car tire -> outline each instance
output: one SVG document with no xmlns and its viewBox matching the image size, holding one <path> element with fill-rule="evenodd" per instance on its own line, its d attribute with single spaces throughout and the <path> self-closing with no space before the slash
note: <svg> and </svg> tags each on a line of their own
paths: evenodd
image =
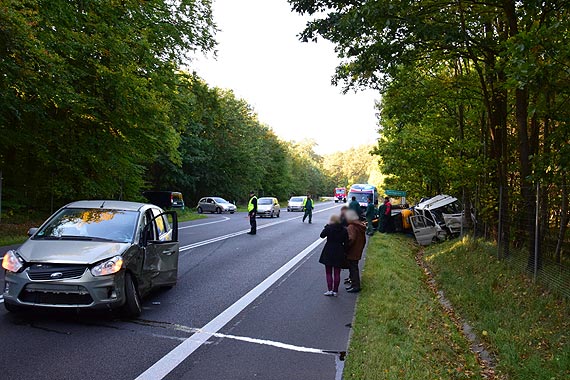
<svg viewBox="0 0 570 380">
<path fill-rule="evenodd" d="M 199 206 L 197 210 L 199 214 L 202 214 L 203 213 L 203 209 L 200 207 Z"/>
<path fill-rule="evenodd" d="M 125 283 L 125 303 L 122 310 L 123 315 L 128 318 L 133 318 L 137 317 L 141 314 L 142 310 L 142 306 L 140 297 L 136 286 L 132 278 L 131 274 L 127 272 L 124 279 Z"/>
<path fill-rule="evenodd" d="M 216 209 L 216 213 L 219 214 L 223 213 L 222 212 L 221 208 L 217 207 Z"/>
<path fill-rule="evenodd" d="M 278 212 L 276 217 L 279 218 L 280 216 L 280 211 Z"/>
<path fill-rule="evenodd" d="M 270 218 L 274 218 L 274 211 L 271 211 L 270 216 Z"/>
<path fill-rule="evenodd" d="M 12 304 L 7 302 L 4 302 L 4 306 L 7 311 L 13 313 L 21 313 L 23 310 L 23 308 L 17 305 Z"/>
<path fill-rule="evenodd" d="M 287 212 L 290 212 L 291 211 L 290 208 L 287 208 Z"/>
<path fill-rule="evenodd" d="M 234 211 L 230 211 L 230 214 L 234 214 Z"/>
</svg>

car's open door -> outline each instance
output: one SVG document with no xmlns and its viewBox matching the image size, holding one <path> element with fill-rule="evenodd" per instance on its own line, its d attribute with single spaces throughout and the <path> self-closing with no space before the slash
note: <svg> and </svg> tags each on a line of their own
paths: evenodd
<svg viewBox="0 0 570 380">
<path fill-rule="evenodd" d="M 159 286 L 172 286 L 176 284 L 177 279 L 179 252 L 178 229 L 178 223 L 176 211 L 168 211 L 160 213 L 158 209 L 152 209 L 152 218 L 149 223 L 145 226 L 142 243 L 145 248 L 145 255 L 143 269 L 145 278 L 150 281 L 152 287 Z"/>
<path fill-rule="evenodd" d="M 436 228 L 433 222 L 425 217 L 421 215 L 416 215 L 409 218 L 416 240 L 420 245 L 428 245 L 433 242 L 436 238 L 437 232 Z"/>
</svg>

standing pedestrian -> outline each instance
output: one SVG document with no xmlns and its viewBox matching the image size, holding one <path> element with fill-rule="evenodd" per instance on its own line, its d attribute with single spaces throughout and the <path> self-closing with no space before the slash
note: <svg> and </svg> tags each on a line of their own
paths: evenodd
<svg viewBox="0 0 570 380">
<path fill-rule="evenodd" d="M 371 237 L 374 233 L 373 221 L 375 216 L 376 216 L 376 209 L 371 196 L 368 197 L 368 202 L 366 210 L 366 214 L 365 214 L 367 223 L 366 230 L 366 234 Z"/>
<path fill-rule="evenodd" d="M 249 233 L 247 234 L 253 235 L 257 234 L 256 233 L 256 226 L 257 204 L 257 198 L 255 195 L 254 191 L 251 191 L 249 195 L 250 197 L 248 204 L 248 214 L 251 228 Z"/>
<path fill-rule="evenodd" d="M 359 215 L 359 218 L 362 212 L 361 207 L 359 202 L 357 201 L 355 196 L 352 196 L 352 199 L 348 206 L 348 208 L 355 211 L 358 217 Z"/>
<path fill-rule="evenodd" d="M 392 232 L 391 227 L 391 214 L 392 206 L 390 202 L 389 197 L 385 197 L 384 199 L 384 203 L 380 209 L 380 215 L 379 228 L 379 232 Z"/>
<path fill-rule="evenodd" d="M 340 210 L 340 221 L 343 226 L 346 227 L 348 226 L 348 222 L 346 220 L 346 211 L 349 210 L 348 206 L 344 205 L 343 205 Z"/>
<path fill-rule="evenodd" d="M 307 194 L 307 196 L 304 200 L 303 203 L 304 215 L 302 219 L 303 224 L 304 223 L 306 218 L 308 217 L 309 222 L 307 223 L 312 224 L 312 213 L 314 206 L 314 204 L 310 194 Z"/>
<path fill-rule="evenodd" d="M 360 292 L 361 288 L 359 269 L 358 265 L 362 255 L 366 242 L 366 237 L 365 232 L 366 228 L 363 223 L 359 220 L 359 216 L 352 210 L 346 211 L 346 217 L 348 224 L 347 230 L 348 234 L 348 242 L 346 252 L 346 258 L 348 261 L 350 281 L 350 286 L 346 291 L 350 293 L 356 293 Z"/>
<path fill-rule="evenodd" d="M 320 256 L 319 262 L 325 265 L 325 269 L 327 285 L 328 290 L 323 295 L 337 297 L 340 280 L 341 267 L 346 259 L 345 256 L 345 247 L 348 241 L 348 234 L 346 228 L 341 223 L 339 215 L 332 215 L 328 223 L 324 228 L 320 235 L 321 238 L 328 238 Z"/>
</svg>

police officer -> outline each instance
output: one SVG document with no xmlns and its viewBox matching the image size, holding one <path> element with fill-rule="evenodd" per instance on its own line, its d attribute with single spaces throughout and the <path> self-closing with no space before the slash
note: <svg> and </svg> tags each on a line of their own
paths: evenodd
<svg viewBox="0 0 570 380">
<path fill-rule="evenodd" d="M 248 212 L 251 229 L 249 233 L 247 234 L 254 235 L 256 234 L 256 225 L 257 203 L 257 198 L 255 195 L 254 191 L 250 191 L 250 195 L 249 193 L 250 198 L 248 204 Z"/>
<path fill-rule="evenodd" d="M 377 211 L 373 202 L 373 200 L 371 196 L 368 197 L 368 202 L 365 215 L 367 223 L 366 234 L 371 237 L 374 233 L 373 222 L 373 220 L 376 215 Z"/>
<path fill-rule="evenodd" d="M 312 211 L 314 207 L 313 201 L 310 194 L 307 194 L 307 196 L 305 199 L 303 203 L 304 215 L 302 220 L 303 224 L 305 220 L 308 216 L 309 222 L 307 223 L 311 224 L 312 222 Z"/>
</svg>

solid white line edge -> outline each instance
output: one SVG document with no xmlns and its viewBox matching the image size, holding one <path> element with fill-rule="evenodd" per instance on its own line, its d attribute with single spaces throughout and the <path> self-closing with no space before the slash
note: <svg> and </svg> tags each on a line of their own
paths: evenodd
<svg viewBox="0 0 570 380">
<path fill-rule="evenodd" d="M 260 283 L 229 307 L 196 332 L 137 377 L 136 380 L 153 380 L 162 379 L 166 376 L 220 330 L 282 277 L 290 270 L 324 241 L 324 239 L 319 238 Z"/>
</svg>

